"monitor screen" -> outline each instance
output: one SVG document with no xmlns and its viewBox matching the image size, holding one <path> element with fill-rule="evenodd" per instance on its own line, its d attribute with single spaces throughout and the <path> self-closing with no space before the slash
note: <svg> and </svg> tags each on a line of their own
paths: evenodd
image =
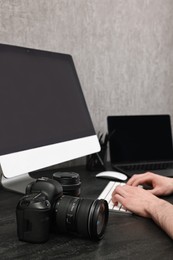
<svg viewBox="0 0 173 260">
<path fill-rule="evenodd" d="M 1 80 L 0 91 L 0 116 L 1 120 L 0 137 L 0 162 L 3 174 L 7 177 L 12 177 L 36 170 L 62 162 L 77 158 L 95 152 L 99 150 L 99 145 L 83 94 L 73 61 L 70 55 L 6 45 L 0 44 L 0 76 Z M 13 170 L 9 165 L 13 164 Z"/>
</svg>

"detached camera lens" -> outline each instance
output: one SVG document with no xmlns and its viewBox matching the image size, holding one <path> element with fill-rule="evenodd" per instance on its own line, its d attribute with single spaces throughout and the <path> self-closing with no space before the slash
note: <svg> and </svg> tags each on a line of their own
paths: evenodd
<svg viewBox="0 0 173 260">
<path fill-rule="evenodd" d="M 108 203 L 104 200 L 97 200 L 85 199 L 67 196 L 63 196 L 55 205 L 55 210 L 56 226 L 57 232 L 74 232 L 85 237 L 87 237 L 93 240 L 99 240 L 103 237 L 107 223 L 108 219 Z"/>
<path fill-rule="evenodd" d="M 80 178 L 79 174 L 74 172 L 57 172 L 53 174 L 53 179 L 57 180 L 62 186 L 63 188 L 63 193 L 64 195 L 68 195 L 78 197 L 80 194 L 80 189 L 81 185 Z"/>
</svg>

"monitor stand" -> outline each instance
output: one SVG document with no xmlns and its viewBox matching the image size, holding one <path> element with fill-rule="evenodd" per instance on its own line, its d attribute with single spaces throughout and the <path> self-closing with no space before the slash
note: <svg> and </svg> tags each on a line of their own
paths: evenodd
<svg viewBox="0 0 173 260">
<path fill-rule="evenodd" d="M 6 178 L 3 174 L 1 169 L 0 176 L 0 182 L 3 187 L 4 188 L 10 191 L 16 192 L 19 193 L 25 194 L 25 190 L 27 185 L 31 182 L 35 181 L 35 179 L 31 177 L 28 173 L 20 175 L 15 177 L 10 178 Z"/>
</svg>

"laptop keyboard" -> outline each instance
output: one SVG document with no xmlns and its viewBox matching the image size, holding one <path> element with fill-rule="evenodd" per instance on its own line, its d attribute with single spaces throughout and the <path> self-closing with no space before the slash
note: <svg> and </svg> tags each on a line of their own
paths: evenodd
<svg viewBox="0 0 173 260">
<path fill-rule="evenodd" d="M 121 204 L 119 203 L 118 205 L 114 205 L 111 198 L 112 198 L 112 194 L 115 188 L 119 185 L 125 185 L 126 183 L 110 181 L 99 196 L 98 199 L 103 199 L 107 201 L 108 203 L 109 211 L 119 212 L 124 213 L 131 213 L 131 212 L 123 208 Z"/>
<path fill-rule="evenodd" d="M 134 171 L 139 170 L 139 171 L 143 170 L 141 171 L 155 170 L 168 169 L 173 168 L 173 162 L 171 161 L 172 162 L 168 161 L 170 162 L 155 162 L 150 163 L 148 162 L 146 163 L 132 164 L 117 165 L 114 167 L 119 168 L 125 171 Z"/>
</svg>

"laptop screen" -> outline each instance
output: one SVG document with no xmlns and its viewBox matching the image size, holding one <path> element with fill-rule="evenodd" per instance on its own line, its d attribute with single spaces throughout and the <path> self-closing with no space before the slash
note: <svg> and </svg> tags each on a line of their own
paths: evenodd
<svg viewBox="0 0 173 260">
<path fill-rule="evenodd" d="M 110 151 L 110 155 L 111 163 L 117 164 L 130 163 L 147 162 L 158 161 L 173 160 L 173 154 L 172 139 L 170 117 L 169 115 L 136 115 L 134 116 L 108 116 L 107 120 L 108 126 L 109 139 Z"/>
</svg>

